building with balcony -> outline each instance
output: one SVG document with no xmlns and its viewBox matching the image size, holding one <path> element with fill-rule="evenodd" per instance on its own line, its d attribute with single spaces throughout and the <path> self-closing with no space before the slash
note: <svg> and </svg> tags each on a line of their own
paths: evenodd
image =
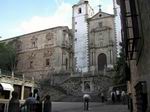
<svg viewBox="0 0 150 112">
<path fill-rule="evenodd" d="M 124 47 L 124 51 L 126 62 L 126 73 L 128 84 L 128 93 L 131 97 L 130 102 L 131 100 L 130 105 L 133 105 L 133 110 L 132 108 L 130 109 L 134 111 L 132 112 L 149 112 L 150 110 L 150 82 L 149 84 L 150 76 L 150 68 L 149 70 L 150 60 L 149 58 L 150 54 L 150 43 L 149 45 L 150 39 L 149 40 L 150 34 L 150 15 L 150 4 L 149 0 L 117 0 L 117 2 L 120 6 L 121 12 L 122 34 L 122 39 Z"/>
</svg>

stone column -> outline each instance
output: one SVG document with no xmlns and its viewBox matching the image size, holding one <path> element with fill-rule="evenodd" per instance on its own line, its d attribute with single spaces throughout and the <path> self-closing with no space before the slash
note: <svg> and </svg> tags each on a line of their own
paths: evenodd
<svg viewBox="0 0 150 112">
<path fill-rule="evenodd" d="M 11 83 L 12 87 L 14 84 L 14 80 L 15 80 L 14 76 L 14 72 L 12 70 L 11 79 Z M 14 91 L 10 91 L 9 98 L 10 100 L 12 96 L 12 92 Z"/>
<path fill-rule="evenodd" d="M 23 80 L 21 92 L 21 100 L 25 99 L 24 98 L 24 86 L 25 80 L 24 73 L 22 77 L 23 77 Z"/>
<path fill-rule="evenodd" d="M 34 77 L 32 77 L 32 84 L 33 84 L 31 88 L 31 92 L 33 93 L 34 89 Z"/>
<path fill-rule="evenodd" d="M 21 100 L 24 100 L 24 81 L 22 86 L 21 93 Z"/>
</svg>

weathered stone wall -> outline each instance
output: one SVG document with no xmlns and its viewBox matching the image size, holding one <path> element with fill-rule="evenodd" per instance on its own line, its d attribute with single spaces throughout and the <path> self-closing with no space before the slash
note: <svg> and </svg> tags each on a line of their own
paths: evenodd
<svg viewBox="0 0 150 112">
<path fill-rule="evenodd" d="M 149 82 L 150 78 L 150 67 L 149 69 L 150 63 L 150 43 L 149 45 L 150 41 L 150 37 L 149 39 L 150 35 L 150 4 L 149 0 L 138 0 L 137 2 L 139 6 L 138 9 L 139 7 L 139 16 L 141 17 L 139 17 L 141 21 L 139 25 L 142 25 L 139 27 L 141 27 L 140 31 L 142 35 L 141 34 L 141 39 L 140 41 L 144 40 L 144 45 L 141 52 L 142 52 L 137 65 L 137 69 L 140 77 L 139 80 L 144 81 L 146 81 L 147 85 L 148 100 L 148 104 L 149 110 L 150 112 L 150 80 Z"/>
<path fill-rule="evenodd" d="M 37 79 L 41 79 L 42 78 L 47 77 L 48 74 L 55 72 L 57 72 L 57 73 L 61 71 L 71 72 L 73 69 L 73 49 L 72 45 L 73 41 L 72 35 L 68 27 L 55 27 L 57 28 L 53 28 L 37 32 L 16 37 L 17 41 L 16 47 L 18 51 L 17 67 L 15 72 L 25 74 L 23 75 L 33 76 Z"/>
<path fill-rule="evenodd" d="M 144 107 L 140 104 L 141 102 L 140 100 L 138 103 L 136 97 L 139 98 L 135 90 L 135 88 L 140 82 L 141 81 L 145 81 L 147 85 L 147 87 L 145 88 L 147 91 L 148 104 L 148 108 L 147 112 L 149 112 L 150 110 L 150 73 L 150 67 L 149 69 L 150 61 L 149 57 L 150 55 L 150 38 L 149 40 L 150 34 L 150 15 L 150 4 L 149 0 L 134 0 L 132 5 L 135 3 L 136 12 L 134 12 L 137 16 L 136 15 L 138 22 L 138 27 L 133 27 L 132 25 L 133 25 L 132 23 L 131 17 L 135 18 L 136 17 L 132 16 L 129 18 L 126 18 L 129 20 L 127 21 L 129 26 L 132 26 L 134 29 L 129 30 L 129 34 L 127 38 L 138 38 L 137 46 L 134 44 L 135 49 L 131 49 L 134 50 L 136 49 L 138 51 L 135 53 L 133 53 L 134 58 L 136 58 L 136 60 L 129 60 L 130 67 L 131 71 L 131 81 L 130 79 L 131 92 L 133 100 L 133 104 L 134 112 L 138 111 L 137 105 Z M 133 1 L 131 0 L 126 0 L 126 8 L 130 15 L 130 9 L 135 8 L 132 6 L 130 7 L 130 1 Z M 133 34 L 133 32 L 134 30 L 135 35 L 133 35 Z M 123 21 L 121 22 L 127 22 L 125 21 L 121 20 Z M 142 90 L 141 88 L 141 92 L 143 92 Z M 146 102 L 147 101 L 143 102 L 146 103 Z M 136 41 L 137 41 L 137 40 L 133 40 Z M 132 45 L 127 45 L 130 46 Z M 122 5 L 121 3 L 120 5 Z M 136 21 L 132 21 L 134 22 Z"/>
</svg>

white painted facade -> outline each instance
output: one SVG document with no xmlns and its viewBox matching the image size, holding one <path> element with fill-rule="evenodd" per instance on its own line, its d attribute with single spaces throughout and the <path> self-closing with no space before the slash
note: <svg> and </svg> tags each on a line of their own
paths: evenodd
<svg viewBox="0 0 150 112">
<path fill-rule="evenodd" d="M 74 38 L 74 48 L 75 56 L 74 54 L 75 59 L 75 63 L 76 71 L 88 72 L 86 71 L 88 71 L 89 63 L 89 57 L 88 40 L 88 24 L 87 19 L 93 16 L 94 15 L 94 11 L 93 10 L 88 3 L 88 1 L 86 0 L 80 0 L 78 4 L 74 5 L 73 8 L 72 26 Z"/>
</svg>

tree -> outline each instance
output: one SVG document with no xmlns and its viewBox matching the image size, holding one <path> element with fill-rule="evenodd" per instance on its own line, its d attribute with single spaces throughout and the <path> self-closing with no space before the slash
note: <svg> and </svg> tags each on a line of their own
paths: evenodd
<svg viewBox="0 0 150 112">
<path fill-rule="evenodd" d="M 121 48 L 119 55 L 119 57 L 117 59 L 117 63 L 115 67 L 116 74 L 114 75 L 113 80 L 115 85 L 121 84 L 125 84 L 126 82 L 126 76 L 125 72 L 126 74 L 125 69 L 125 56 L 123 50 L 123 44 L 121 43 L 119 44 Z"/>
<path fill-rule="evenodd" d="M 11 72 L 15 70 L 16 62 L 16 51 L 15 46 L 13 41 L 9 41 L 11 42 L 5 43 L 6 42 L 0 43 L 0 68 L 8 71 L 12 71 Z"/>
</svg>

